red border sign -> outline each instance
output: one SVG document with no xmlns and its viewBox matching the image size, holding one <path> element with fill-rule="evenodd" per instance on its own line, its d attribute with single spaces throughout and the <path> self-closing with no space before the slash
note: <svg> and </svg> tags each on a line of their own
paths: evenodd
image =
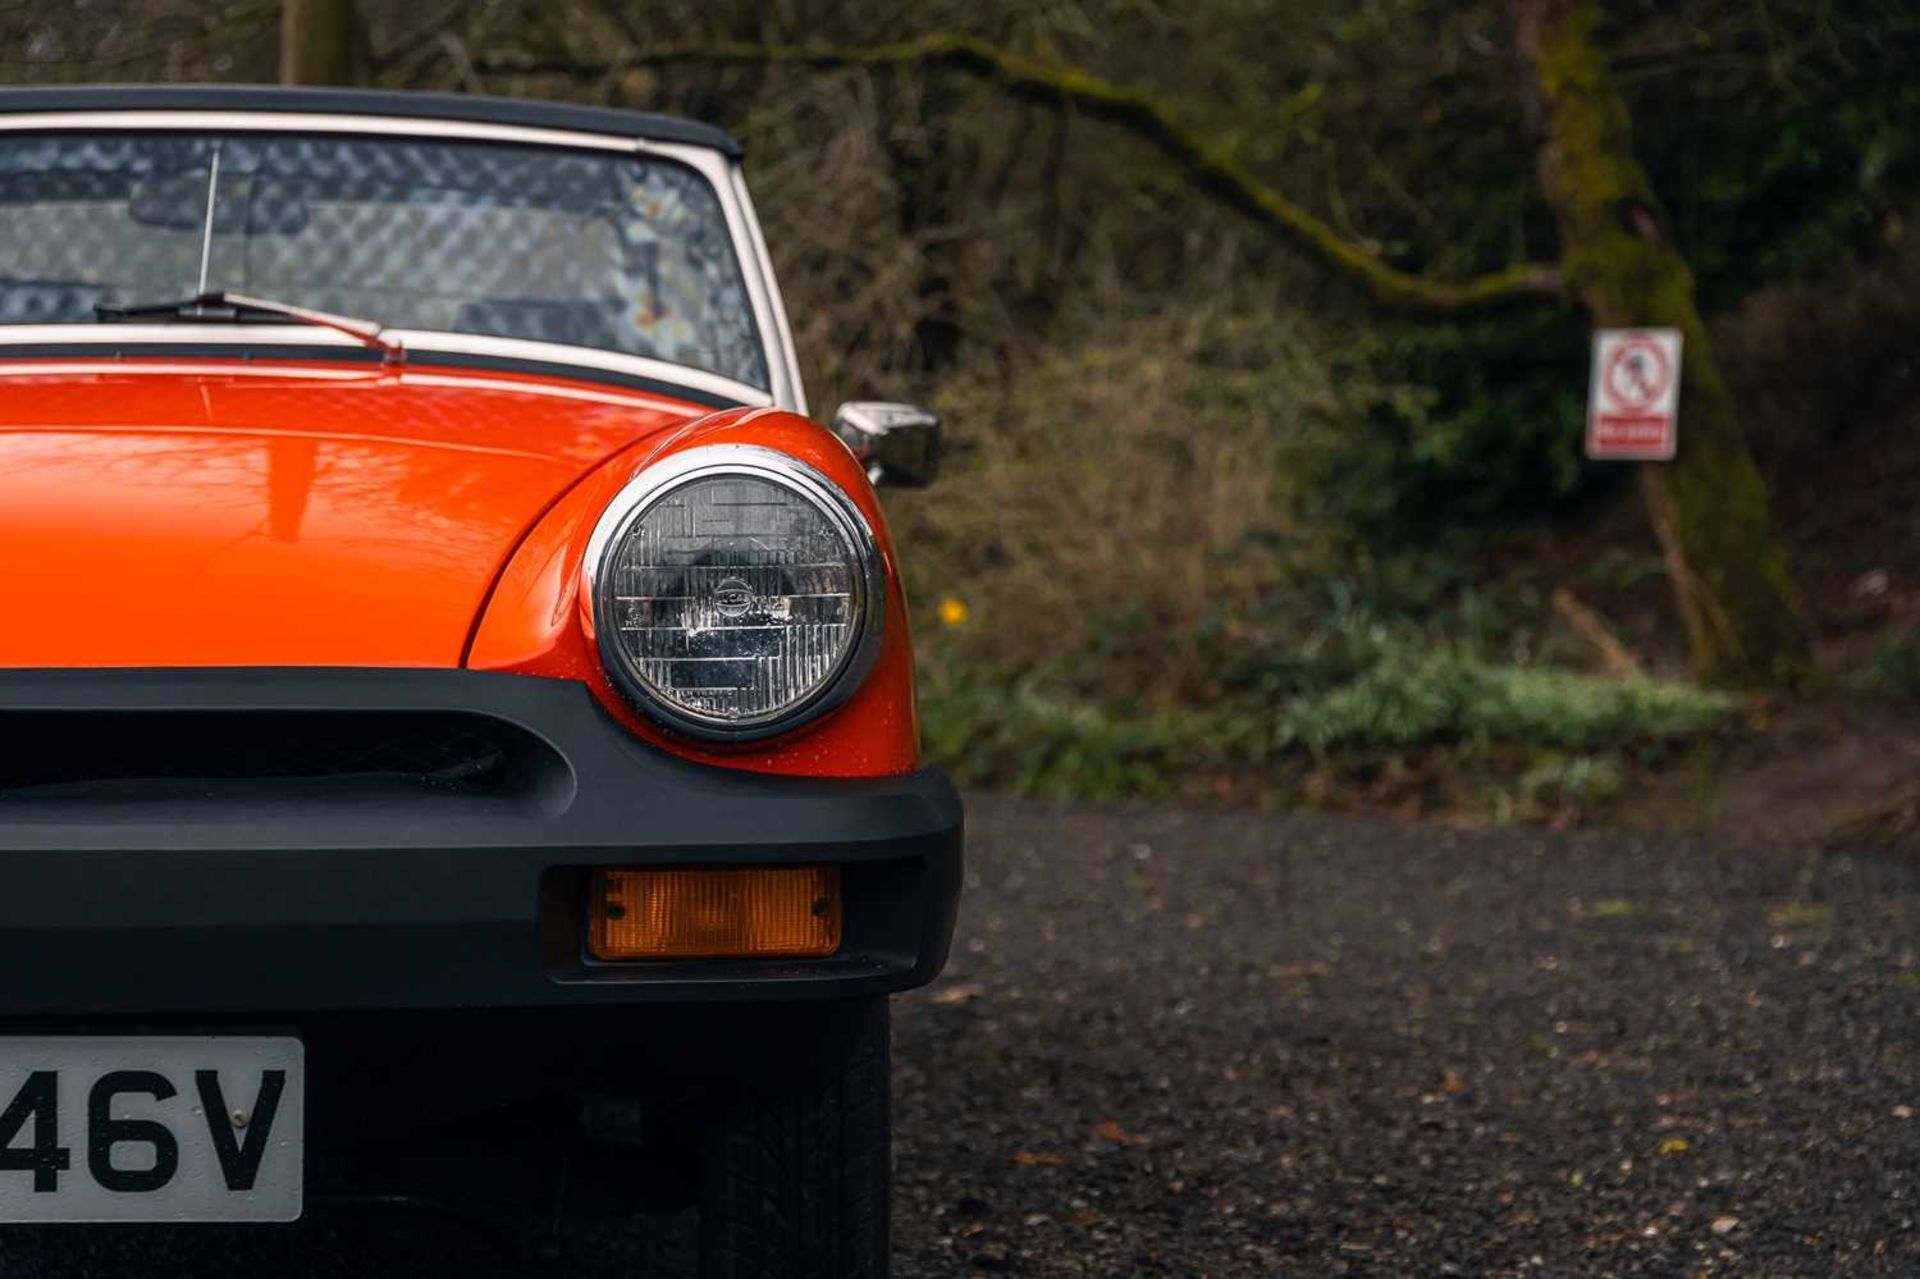
<svg viewBox="0 0 1920 1279">
<path fill-rule="evenodd" d="M 1674 456 L 1677 444 L 1678 372 L 1681 337 L 1677 330 L 1603 330 L 1595 333 L 1593 370 L 1587 433 L 1587 453 L 1590 458 L 1609 460 L 1666 460 Z"/>
</svg>

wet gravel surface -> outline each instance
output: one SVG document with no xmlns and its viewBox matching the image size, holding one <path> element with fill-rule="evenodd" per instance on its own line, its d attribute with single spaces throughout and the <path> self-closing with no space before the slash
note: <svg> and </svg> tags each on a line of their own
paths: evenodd
<svg viewBox="0 0 1920 1279">
<path fill-rule="evenodd" d="M 1632 835 L 1463 832 L 1249 814 L 1080 810 L 984 797 L 971 802 L 971 883 L 950 973 L 896 1007 L 896 1272 L 902 1276 L 1383 1274 L 1464 1275 L 1920 1274 L 1920 865 L 1875 857 L 1744 850 Z M 471 1227 L 401 1212 L 322 1210 L 296 1231 L 0 1231 L 0 1275 L 686 1275 L 691 1260 L 691 1214 L 653 1218 L 643 1229 L 582 1225 L 521 1265 Z"/>
</svg>

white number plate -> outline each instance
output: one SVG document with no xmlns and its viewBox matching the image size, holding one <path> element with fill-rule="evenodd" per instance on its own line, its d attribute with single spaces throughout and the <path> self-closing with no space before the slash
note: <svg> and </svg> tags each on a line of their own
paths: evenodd
<svg viewBox="0 0 1920 1279">
<path fill-rule="evenodd" d="M 303 1046 L 297 1039 L 258 1037 L 74 1037 L 0 1038 L 0 1222 L 187 1221 L 291 1221 L 300 1217 L 303 1200 Z"/>
</svg>

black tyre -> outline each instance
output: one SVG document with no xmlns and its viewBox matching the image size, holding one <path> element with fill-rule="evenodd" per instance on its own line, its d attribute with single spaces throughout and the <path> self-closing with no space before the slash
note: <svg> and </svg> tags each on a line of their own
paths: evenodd
<svg viewBox="0 0 1920 1279">
<path fill-rule="evenodd" d="M 888 1272 L 890 1176 L 890 1069 L 888 1008 L 884 998 L 835 1009 L 812 1061 L 795 1061 L 792 1080 L 746 1092 L 724 1106 L 701 1137 L 701 1236 L 703 1273 L 706 1279 L 882 1279 Z"/>
</svg>

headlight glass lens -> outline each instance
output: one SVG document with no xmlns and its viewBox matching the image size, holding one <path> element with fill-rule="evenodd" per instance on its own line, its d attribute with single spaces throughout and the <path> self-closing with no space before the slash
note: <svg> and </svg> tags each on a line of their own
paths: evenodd
<svg viewBox="0 0 1920 1279">
<path fill-rule="evenodd" d="M 872 537 L 857 509 L 824 477 L 780 454 L 738 448 L 727 452 L 764 454 L 764 459 L 719 461 L 662 484 L 639 501 L 605 550 L 594 595 L 604 657 L 640 707 L 678 729 L 702 736 L 740 738 L 784 731 L 863 674 L 876 638 L 882 582 Z"/>
</svg>

